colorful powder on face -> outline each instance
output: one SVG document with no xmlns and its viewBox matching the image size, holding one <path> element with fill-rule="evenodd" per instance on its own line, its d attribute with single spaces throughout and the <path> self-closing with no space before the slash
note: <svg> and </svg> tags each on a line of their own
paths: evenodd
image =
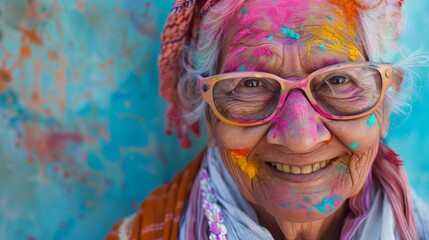
<svg viewBox="0 0 429 240">
<path fill-rule="evenodd" d="M 230 157 L 233 163 L 237 165 L 249 178 L 251 180 L 256 176 L 257 172 L 257 165 L 256 161 L 252 159 L 247 157 L 249 152 L 250 152 L 250 149 L 245 149 L 241 150 L 230 150 Z"/>
<path fill-rule="evenodd" d="M 274 40 L 274 38 L 271 34 L 270 36 L 268 36 L 267 40 L 272 41 Z"/>
<path fill-rule="evenodd" d="M 241 11 L 241 15 L 242 13 L 243 15 L 247 13 L 247 9 L 246 8 L 242 8 L 244 9 L 241 9 L 240 13 Z"/>
<path fill-rule="evenodd" d="M 320 44 L 319 47 L 321 51 L 325 51 L 326 50 L 326 46 L 324 44 Z"/>
<path fill-rule="evenodd" d="M 349 171 L 347 167 L 343 165 L 335 167 L 335 170 L 339 172 L 341 172 L 348 173 Z"/>
<path fill-rule="evenodd" d="M 360 146 L 359 143 L 353 142 L 355 143 L 352 143 L 348 146 L 352 149 L 356 149 Z"/>
<path fill-rule="evenodd" d="M 240 65 L 238 70 L 242 72 L 246 70 L 246 67 L 244 65 Z"/>
<path fill-rule="evenodd" d="M 308 54 L 308 58 L 310 55 L 310 51 L 312 47 L 316 46 L 322 50 L 321 45 L 325 43 L 329 43 L 329 50 L 343 55 L 348 56 L 350 61 L 356 61 L 360 59 L 364 59 L 363 55 L 355 44 L 354 40 L 356 35 L 355 29 L 350 27 L 348 22 L 343 20 L 344 18 L 341 11 L 334 14 L 338 15 L 338 20 L 334 21 L 331 23 L 315 23 L 316 19 L 312 21 L 310 16 L 307 20 L 306 29 L 314 38 L 306 43 Z"/>
<path fill-rule="evenodd" d="M 261 48 L 257 48 L 254 53 L 253 56 L 257 58 L 258 57 L 264 56 L 271 57 L 273 54 L 272 50 L 268 47 L 259 47 Z"/>
<path fill-rule="evenodd" d="M 330 20 L 334 19 L 330 16 L 328 16 L 326 17 Z"/>
<path fill-rule="evenodd" d="M 290 206 L 290 202 L 288 202 L 280 205 L 283 207 L 286 207 Z"/>
<path fill-rule="evenodd" d="M 286 38 L 290 38 L 292 39 L 299 40 L 301 36 L 300 34 L 288 28 L 284 27 L 281 30 L 281 31 Z M 303 25 L 301 25 L 301 28 L 303 28 Z"/>
<path fill-rule="evenodd" d="M 374 127 L 377 121 L 376 115 L 375 114 L 371 114 L 367 121 L 368 128 L 369 127 L 371 128 Z"/>
<path fill-rule="evenodd" d="M 319 212 L 327 214 L 331 213 L 337 209 L 341 204 L 343 202 L 343 198 L 340 196 L 333 195 L 335 196 L 328 198 L 323 198 L 323 200 L 319 203 L 313 205 Z"/>
</svg>

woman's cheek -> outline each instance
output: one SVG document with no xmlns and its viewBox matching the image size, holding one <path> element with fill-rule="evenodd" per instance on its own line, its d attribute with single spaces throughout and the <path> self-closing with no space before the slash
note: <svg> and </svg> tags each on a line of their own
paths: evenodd
<svg viewBox="0 0 429 240">
<path fill-rule="evenodd" d="M 230 173 L 237 184 L 241 192 L 249 202 L 255 203 L 256 201 L 254 194 L 254 190 L 252 187 L 253 183 L 258 177 L 258 170 L 259 166 L 257 161 L 247 159 L 250 151 L 249 147 L 244 149 L 221 149 L 222 159 L 229 173 Z"/>
</svg>

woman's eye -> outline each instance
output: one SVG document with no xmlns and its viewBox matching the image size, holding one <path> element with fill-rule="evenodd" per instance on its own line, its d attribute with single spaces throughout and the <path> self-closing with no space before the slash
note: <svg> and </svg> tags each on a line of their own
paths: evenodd
<svg viewBox="0 0 429 240">
<path fill-rule="evenodd" d="M 244 81 L 243 84 L 246 87 L 258 87 L 260 83 L 258 80 L 254 79 L 248 79 Z"/>
<path fill-rule="evenodd" d="M 328 79 L 328 81 L 329 84 L 338 85 L 336 84 L 341 84 L 345 83 L 348 79 L 344 76 L 334 76 Z"/>
</svg>

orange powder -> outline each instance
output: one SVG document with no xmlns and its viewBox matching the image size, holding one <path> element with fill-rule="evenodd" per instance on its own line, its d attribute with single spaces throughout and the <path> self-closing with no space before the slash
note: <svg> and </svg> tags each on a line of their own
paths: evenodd
<svg viewBox="0 0 429 240">
<path fill-rule="evenodd" d="M 257 170 L 257 163 L 256 161 L 252 159 L 247 157 L 249 152 L 250 152 L 250 149 L 246 148 L 248 149 L 238 150 L 230 150 L 230 157 L 233 163 L 239 167 L 251 180 L 256 176 Z"/>
<path fill-rule="evenodd" d="M 359 9 L 363 9 L 364 10 L 368 8 L 355 0 L 330 0 L 330 3 L 334 4 L 342 8 L 347 21 L 348 22 L 354 27 L 356 26 L 356 17 L 359 13 Z"/>
</svg>

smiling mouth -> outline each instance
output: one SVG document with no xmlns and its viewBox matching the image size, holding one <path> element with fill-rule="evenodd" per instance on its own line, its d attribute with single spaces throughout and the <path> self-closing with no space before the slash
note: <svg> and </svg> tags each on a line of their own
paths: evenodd
<svg viewBox="0 0 429 240">
<path fill-rule="evenodd" d="M 276 163 L 269 163 L 271 166 L 279 171 L 291 174 L 299 175 L 304 174 L 310 174 L 321 170 L 325 168 L 331 164 L 333 162 L 339 158 L 340 157 L 336 157 L 331 159 L 309 165 L 303 166 L 293 166 L 284 164 Z"/>
</svg>

